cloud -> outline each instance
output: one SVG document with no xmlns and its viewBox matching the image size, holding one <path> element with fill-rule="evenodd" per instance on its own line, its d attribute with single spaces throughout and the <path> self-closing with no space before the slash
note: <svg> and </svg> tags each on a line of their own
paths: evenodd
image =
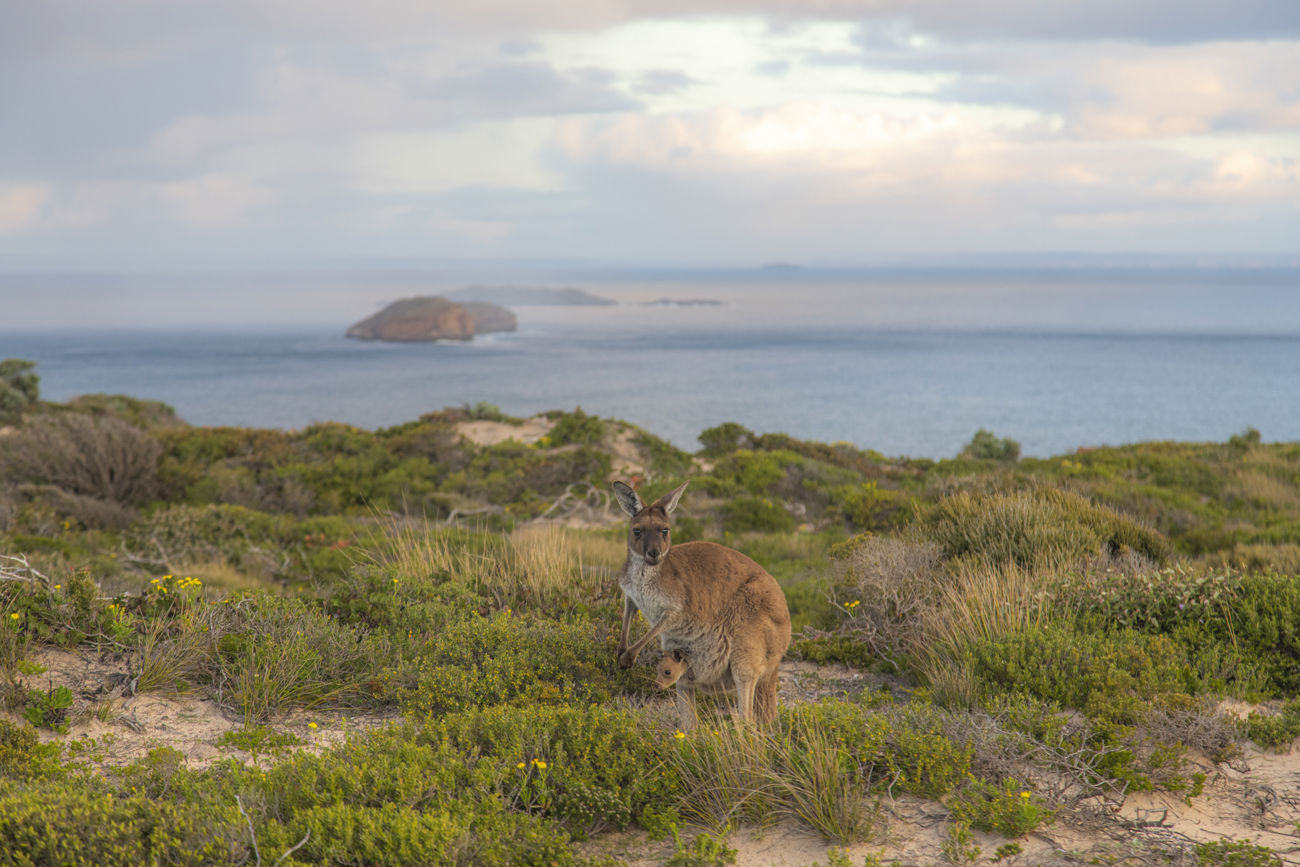
<svg viewBox="0 0 1300 867">
<path fill-rule="evenodd" d="M 1272 41 L 1263 43 L 1217 42 L 1194 46 L 1150 46 L 1116 43 L 1047 47 L 1031 45 L 938 51 L 927 60 L 913 57 L 910 65 L 925 66 L 945 78 L 927 98 L 973 104 L 1021 106 L 1060 117 L 1069 134 L 1090 138 L 1160 138 L 1242 130 L 1291 133 L 1300 131 L 1300 65 L 1293 61 L 1300 53 L 1300 41 Z M 874 59 L 867 53 L 860 61 L 870 66 Z"/>
<path fill-rule="evenodd" d="M 49 195 L 49 190 L 44 185 L 32 183 L 6 183 L 0 180 L 0 233 L 10 233 L 19 231 L 34 224 Z"/>
<path fill-rule="evenodd" d="M 480 120 L 505 117 L 551 116 L 637 109 L 638 103 L 613 86 L 615 76 L 610 71 L 591 67 L 561 70 L 541 61 L 497 63 L 459 70 L 410 87 L 411 92 L 418 97 L 438 104 L 440 114 L 456 120 Z"/>
<path fill-rule="evenodd" d="M 1290 0 L 1124 0 L 1071 4 L 1000 0 L 977 4 L 918 0 L 498 0 L 456 5 L 383 0 L 361 6 L 336 0 L 111 0 L 93 5 L 49 0 L 18 5 L 0 33 L 0 162 L 11 181 L 0 189 L 0 253 L 112 251 L 330 251 L 380 255 L 480 251 L 502 256 L 586 255 L 757 259 L 851 257 L 863 250 L 1135 247 L 1182 249 L 1237 243 L 1295 250 L 1300 139 L 1300 5 Z"/>
</svg>

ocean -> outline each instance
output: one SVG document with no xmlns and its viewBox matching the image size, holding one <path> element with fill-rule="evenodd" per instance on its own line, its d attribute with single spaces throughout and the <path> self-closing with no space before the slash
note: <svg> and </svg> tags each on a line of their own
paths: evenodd
<svg viewBox="0 0 1300 867">
<path fill-rule="evenodd" d="M 621 302 L 613 307 L 521 307 L 517 332 L 482 336 L 471 342 L 392 344 L 345 339 L 347 325 L 370 314 L 385 296 L 372 288 L 354 308 L 317 310 L 318 321 L 121 324 L 0 328 L 0 356 L 36 360 L 43 398 L 60 401 L 82 393 L 119 393 L 165 401 L 191 424 L 298 428 L 327 419 L 370 428 L 399 424 L 441 407 L 487 402 L 514 416 L 581 406 L 589 414 L 626 419 L 693 452 L 700 431 L 723 422 L 825 442 L 846 441 L 893 456 L 951 458 L 982 427 L 1019 442 L 1025 455 L 1050 456 L 1088 447 L 1152 440 L 1222 441 L 1250 425 L 1268 441 L 1300 441 L 1300 319 L 1293 284 L 1273 282 L 1263 288 L 1202 281 L 1193 287 L 1135 276 L 1123 283 L 1036 277 L 1037 282 L 875 281 L 658 282 L 583 286 Z M 662 298 L 717 298 L 719 306 L 645 306 Z"/>
</svg>

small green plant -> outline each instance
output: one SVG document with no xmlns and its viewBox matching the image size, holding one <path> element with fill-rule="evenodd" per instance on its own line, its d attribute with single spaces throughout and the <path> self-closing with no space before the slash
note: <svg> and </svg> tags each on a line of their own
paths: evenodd
<svg viewBox="0 0 1300 867">
<path fill-rule="evenodd" d="M 1245 728 L 1248 736 L 1259 745 L 1277 750 L 1287 747 L 1300 735 L 1300 698 L 1287 701 L 1276 715 L 1263 714 L 1258 711 L 1251 712 L 1245 722 Z"/>
<path fill-rule="evenodd" d="M 262 754 L 276 754 L 290 747 L 301 745 L 303 741 L 291 732 L 278 732 L 264 725 L 251 725 L 224 733 L 218 740 L 218 746 L 241 750 L 256 756 Z"/>
<path fill-rule="evenodd" d="M 27 705 L 22 715 L 33 725 L 39 728 L 48 728 L 61 732 L 66 732 L 67 728 L 68 712 L 73 703 L 73 694 L 67 686 L 60 685 L 47 691 L 29 690 Z"/>
<path fill-rule="evenodd" d="M 1282 867 L 1284 861 L 1269 848 L 1246 841 L 1233 841 L 1226 839 L 1198 844 L 1194 849 L 1197 867 Z"/>
<path fill-rule="evenodd" d="M 664 862 L 664 867 L 724 867 L 735 863 L 737 851 L 727 846 L 725 841 L 726 831 L 716 836 L 701 831 L 694 839 L 689 847 L 684 844 L 674 825 L 672 832 L 675 850 L 672 856 Z"/>
<path fill-rule="evenodd" d="M 550 784 L 550 764 L 540 758 L 534 758 L 529 761 L 520 761 L 516 766 L 522 776 L 516 802 L 523 811 L 534 814 L 544 814 L 550 811 L 553 801 L 553 793 Z"/>
<path fill-rule="evenodd" d="M 995 851 L 993 861 L 998 862 L 1021 853 L 1023 850 L 1019 843 L 1013 841 L 999 846 Z"/>
<path fill-rule="evenodd" d="M 981 831 L 995 832 L 1007 837 L 1021 837 L 1034 830 L 1051 817 L 1051 811 L 1035 799 L 1030 791 L 1011 779 L 1006 780 L 999 787 L 978 779 L 972 779 L 969 785 L 953 796 L 950 806 L 955 819 Z"/>
<path fill-rule="evenodd" d="M 949 823 L 947 831 L 941 844 L 941 851 L 944 857 L 949 863 L 957 865 L 969 863 L 973 863 L 979 856 L 982 850 L 980 846 L 975 843 L 975 839 L 969 825 L 961 821 L 955 819 Z"/>
</svg>

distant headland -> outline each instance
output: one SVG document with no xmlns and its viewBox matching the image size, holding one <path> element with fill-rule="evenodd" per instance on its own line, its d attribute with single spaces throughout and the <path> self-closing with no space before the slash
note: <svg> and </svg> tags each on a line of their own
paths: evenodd
<svg viewBox="0 0 1300 867">
<path fill-rule="evenodd" d="M 476 301 L 512 307 L 525 306 L 576 306 L 580 305 L 611 306 L 618 304 L 614 300 L 593 294 L 578 288 L 555 288 L 474 285 L 448 294 L 448 297 L 458 302 Z"/>
</svg>

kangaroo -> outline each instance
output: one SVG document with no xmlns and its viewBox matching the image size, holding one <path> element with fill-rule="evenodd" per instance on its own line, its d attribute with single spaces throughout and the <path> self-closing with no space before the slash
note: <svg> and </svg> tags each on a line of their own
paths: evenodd
<svg viewBox="0 0 1300 867">
<path fill-rule="evenodd" d="M 664 654 L 656 665 L 655 685 L 662 689 L 675 685 L 685 673 L 690 665 L 679 651 L 671 653 Z"/>
<path fill-rule="evenodd" d="M 712 694 L 723 694 L 735 688 L 734 680 L 728 670 L 720 680 L 709 684 L 701 684 L 691 669 L 691 662 L 682 650 L 672 650 L 664 654 L 656 664 L 655 684 L 663 690 L 681 682 L 696 690 Z"/>
<path fill-rule="evenodd" d="M 686 488 L 687 482 L 647 506 L 633 489 L 620 481 L 612 485 L 619 505 L 629 517 L 628 554 L 619 581 L 625 600 L 622 627 L 618 648 L 620 666 L 632 667 L 641 651 L 657 636 L 664 651 L 680 651 L 689 661 L 691 677 L 677 683 L 678 707 L 686 726 L 695 719 L 693 694 L 697 687 L 734 682 L 737 715 L 767 724 L 775 718 L 777 682 L 780 662 L 791 640 L 790 618 L 785 596 L 774 578 L 750 558 L 733 549 L 704 540 L 672 546 L 670 517 Z M 628 644 L 632 621 L 639 610 L 651 627 L 636 643 Z"/>
</svg>

